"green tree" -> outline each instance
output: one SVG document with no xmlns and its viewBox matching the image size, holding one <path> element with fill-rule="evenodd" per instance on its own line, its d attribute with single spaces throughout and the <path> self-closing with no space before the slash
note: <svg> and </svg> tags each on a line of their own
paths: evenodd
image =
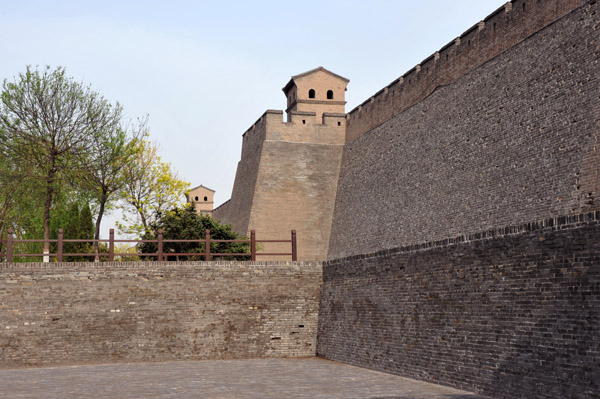
<svg viewBox="0 0 600 399">
<path fill-rule="evenodd" d="M 4 155 L 0 152 L 0 240 L 3 240 L 6 236 L 9 228 L 15 229 L 18 216 L 18 209 L 21 185 L 15 183 L 15 176 L 18 180 L 11 166 Z M 0 241 L 0 253 L 3 253 L 3 242 Z"/>
<path fill-rule="evenodd" d="M 118 228 L 124 233 L 142 235 L 150 231 L 150 226 L 156 222 L 158 215 L 163 214 L 166 210 L 181 204 L 185 192 L 189 186 L 187 182 L 180 180 L 175 172 L 171 168 L 170 164 L 162 162 L 158 152 L 158 147 L 146 140 L 139 140 L 135 160 L 127 164 L 124 172 L 125 176 L 125 183 L 122 195 L 124 200 L 123 211 L 123 219 L 125 223 L 117 223 Z"/>
<path fill-rule="evenodd" d="M 81 239 L 80 218 L 80 211 L 77 203 L 73 202 L 70 207 L 66 216 L 59 223 L 64 226 L 63 228 L 63 239 Z M 82 246 L 81 243 L 65 242 L 63 245 L 63 249 L 64 253 L 81 253 Z M 65 261 L 81 261 L 84 259 L 79 256 L 69 256 L 62 259 Z M 57 226 L 56 229 L 61 228 Z"/>
<path fill-rule="evenodd" d="M 180 207 L 176 207 L 159 216 L 150 226 L 150 231 L 144 235 L 143 239 L 155 240 L 159 229 L 163 230 L 163 239 L 194 240 L 203 240 L 207 229 L 211 231 L 211 240 L 230 240 L 243 239 L 233 231 L 231 225 L 225 225 L 206 215 L 199 215 L 195 209 L 195 204 L 191 203 Z M 205 245 L 202 241 L 193 243 L 163 243 L 163 253 L 204 253 Z M 211 253 L 227 254 L 232 253 L 250 253 L 250 243 L 225 243 L 211 242 Z M 142 253 L 157 253 L 157 243 L 143 243 L 140 247 Z M 169 260 L 203 260 L 204 256 L 174 256 L 165 258 Z M 220 259 L 227 259 L 250 260 L 249 255 L 233 255 L 229 256 L 221 256 Z"/>
<path fill-rule="evenodd" d="M 127 177 L 126 172 L 128 166 L 133 167 L 132 163 L 137 161 L 137 153 L 140 149 L 138 143 L 146 129 L 146 120 L 140 120 L 132 129 L 112 126 L 110 130 L 103 132 L 92 145 L 92 151 L 81 160 L 87 166 L 78 184 L 93 197 L 98 205 L 98 209 L 95 226 L 94 239 L 99 240 L 102 219 L 105 213 L 111 206 L 111 201 L 118 199 L 121 192 L 125 187 Z M 94 242 L 94 251 L 98 254 L 98 243 Z"/>
<path fill-rule="evenodd" d="M 79 217 L 79 238 L 83 240 L 91 240 L 95 238 L 96 229 L 93 220 L 93 218 L 89 203 L 86 202 L 81 209 Z M 88 242 L 80 243 L 80 253 L 91 253 L 96 246 L 90 241 Z"/>
<path fill-rule="evenodd" d="M 43 195 L 39 182 L 33 179 L 31 179 L 26 169 L 20 164 L 15 162 L 0 151 L 0 236 L 3 240 L 6 236 L 9 228 L 12 228 L 17 237 L 21 237 L 28 231 L 35 229 L 36 224 L 40 221 L 41 211 L 43 203 L 41 199 Z M 42 231 L 38 229 L 37 233 L 41 236 Z"/>
<path fill-rule="evenodd" d="M 55 199 L 55 191 L 61 180 L 65 180 L 68 175 L 81 172 L 73 169 L 76 164 L 73 160 L 91 151 L 92 145 L 102 132 L 112 129 L 121 119 L 122 110 L 118 104 L 112 105 L 96 92 L 66 76 L 64 68 L 59 67 L 53 70 L 48 67 L 40 70 L 27 67 L 26 72 L 18 75 L 13 82 L 4 81 L 0 98 L 0 151 L 15 164 L 20 164 L 28 173 L 30 178 L 35 180 L 43 186 L 43 237 L 45 241 L 43 249 L 45 255 L 49 253 L 51 209 Z M 50 260 L 45 256 L 44 261 Z"/>
<path fill-rule="evenodd" d="M 79 200 L 74 200 L 69 204 L 65 201 L 60 201 L 58 206 L 53 209 L 53 215 L 51 223 L 51 238 L 54 239 L 58 238 L 58 232 L 61 227 L 63 230 L 63 238 L 66 240 L 70 239 L 83 240 L 90 240 L 86 242 L 64 242 L 63 247 L 63 253 L 79 254 L 88 253 L 92 253 L 94 247 L 92 242 L 95 230 L 91 210 L 87 201 Z M 82 261 L 90 261 L 90 256 L 72 255 L 63 257 L 63 261 L 69 262 Z M 57 247 L 55 242 L 51 246 L 51 253 L 57 253 Z"/>
</svg>

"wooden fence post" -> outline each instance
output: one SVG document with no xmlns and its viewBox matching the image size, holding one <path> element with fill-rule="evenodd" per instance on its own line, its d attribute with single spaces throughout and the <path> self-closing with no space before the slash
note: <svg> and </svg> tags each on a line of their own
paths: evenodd
<svg viewBox="0 0 600 399">
<path fill-rule="evenodd" d="M 63 260 L 63 239 L 64 237 L 62 228 L 59 228 L 58 232 L 57 257 L 57 262 L 62 262 Z"/>
<path fill-rule="evenodd" d="M 208 229 L 206 230 L 205 243 L 205 253 L 206 255 L 205 260 L 207 261 L 211 261 L 211 257 L 210 240 L 210 230 Z"/>
<path fill-rule="evenodd" d="M 9 228 L 7 232 L 8 232 L 7 241 L 7 257 L 6 255 L 7 262 L 12 262 L 12 257 L 13 237 L 13 229 L 11 228 Z"/>
<path fill-rule="evenodd" d="M 158 239 L 157 246 L 158 246 L 157 251 L 158 252 L 157 256 L 157 260 L 159 261 L 163 261 L 163 230 L 161 229 L 159 229 L 157 239 Z"/>
<path fill-rule="evenodd" d="M 291 232 L 291 236 L 292 244 L 291 242 L 292 248 L 292 261 L 297 261 L 297 247 L 296 232 L 297 231 L 293 230 Z"/>
<path fill-rule="evenodd" d="M 252 261 L 256 261 L 256 241 L 255 230 L 251 230 L 251 259 Z"/>
<path fill-rule="evenodd" d="M 110 229 L 109 232 L 109 261 L 114 261 L 114 229 Z"/>
</svg>

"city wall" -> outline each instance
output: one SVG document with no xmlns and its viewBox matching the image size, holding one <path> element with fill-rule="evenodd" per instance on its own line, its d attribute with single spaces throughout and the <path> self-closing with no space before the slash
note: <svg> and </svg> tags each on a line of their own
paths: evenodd
<svg viewBox="0 0 600 399">
<path fill-rule="evenodd" d="M 1 264 L 0 273 L 0 367 L 7 368 L 72 364 L 207 359 L 315 356 L 319 288 L 322 280 L 321 264 L 317 262 L 157 262 L 122 263 L 101 263 Z"/>
<path fill-rule="evenodd" d="M 213 210 L 213 216 L 216 220 L 220 220 L 225 223 L 232 224 L 234 231 L 244 234 L 248 233 L 249 217 L 252 207 L 263 143 L 266 136 L 266 126 L 268 117 L 272 111 L 268 110 L 243 134 L 242 151 L 241 158 L 238 164 L 231 197 L 230 200 Z"/>
<path fill-rule="evenodd" d="M 600 211 L 513 226 L 445 240 L 363 254 L 329 261 L 324 264 L 319 319 L 317 355 L 328 359 L 477 392 L 496 398 L 596 398 L 600 388 L 600 228 Z"/>
<path fill-rule="evenodd" d="M 482 21 L 476 24 L 460 36 L 410 70 L 348 113 L 347 143 L 351 141 L 429 96 L 438 89 L 445 86 L 529 37 L 586 2 L 582 0 L 513 0 L 497 10 Z"/>
<path fill-rule="evenodd" d="M 322 260 L 326 258 L 330 237 L 331 223 L 343 146 L 346 119 L 344 114 L 325 113 L 320 121 L 314 112 L 293 112 L 287 122 L 283 122 L 283 111 L 268 110 L 243 136 L 242 157 L 238 167 L 231 200 L 214 211 L 215 217 L 226 223 L 231 223 L 236 231 L 248 234 L 250 229 L 256 230 L 258 239 L 289 239 L 291 230 L 297 230 L 298 260 Z M 264 243 L 261 253 L 283 253 L 291 251 L 289 244 Z M 274 260 L 282 257 L 269 257 Z M 265 256 L 259 259 L 270 259 Z"/>
<path fill-rule="evenodd" d="M 317 354 L 329 359 L 469 390 L 500 398 L 594 398 L 600 390 L 600 222 L 600 14 L 597 1 L 516 1 L 502 8 L 351 112 L 347 118 L 347 143 L 344 148 L 328 254 L 321 293 Z"/>
<path fill-rule="evenodd" d="M 528 221 L 581 213 L 600 209 L 600 15 L 597 2 L 589 2 L 449 84 L 438 88 L 426 98 L 345 145 L 338 187 L 329 252 L 330 259 L 458 236 Z M 528 1 L 525 10 L 547 4 L 550 9 L 559 8 L 563 1 L 542 2 Z M 512 8 L 523 9 L 516 0 Z"/>
<path fill-rule="evenodd" d="M 298 231 L 299 259 L 327 260 L 323 273 L 319 262 L 84 264 L 11 264 L 0 269 L 0 356 L 3 368 L 75 363 L 315 355 L 344 362 L 502 397 L 591 397 L 598 392 L 600 281 L 600 170 L 600 15 L 596 1 L 512 1 L 345 116 L 338 114 L 293 113 L 286 123 L 282 111 L 268 111 L 245 133 L 231 200 L 215 210 L 214 215 L 243 233 L 256 228 L 259 239 L 286 238 L 292 228 Z"/>
</svg>

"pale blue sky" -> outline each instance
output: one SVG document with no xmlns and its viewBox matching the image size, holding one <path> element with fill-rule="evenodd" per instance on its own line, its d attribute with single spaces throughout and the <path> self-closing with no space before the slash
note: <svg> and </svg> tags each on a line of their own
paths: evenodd
<svg viewBox="0 0 600 399">
<path fill-rule="evenodd" d="M 28 65 L 64 66 L 70 76 L 89 84 L 111 101 L 119 101 L 132 118 L 149 114 L 151 138 L 160 144 L 162 157 L 179 172 L 179 176 L 194 186 L 202 184 L 215 190 L 216 206 L 229 199 L 241 150 L 241 134 L 259 118 L 266 109 L 285 109 L 285 98 L 281 90 L 291 76 L 321 66 L 350 79 L 347 94 L 347 112 L 471 27 L 505 3 L 497 0 L 345 1 L 305 1 L 301 2 L 251 1 L 56 1 L 0 0 L 0 80 L 11 79 Z M 114 217 L 103 223 L 103 233 L 112 227 Z"/>
</svg>

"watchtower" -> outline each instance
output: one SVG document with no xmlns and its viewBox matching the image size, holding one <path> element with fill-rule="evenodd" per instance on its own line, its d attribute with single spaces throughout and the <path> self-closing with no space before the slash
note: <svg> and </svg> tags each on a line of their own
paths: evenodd
<svg viewBox="0 0 600 399">
<path fill-rule="evenodd" d="M 298 244 L 298 260 L 326 260 L 338 180 L 346 129 L 345 93 L 349 80 L 321 67 L 293 76 L 283 89 L 287 99 L 287 121 L 283 121 L 283 110 L 267 110 L 243 135 L 242 155 L 237 170 L 231 199 L 215 210 L 214 217 L 233 226 L 234 230 L 244 235 L 249 235 L 252 229 L 261 234 L 261 239 L 277 239 L 288 236 L 292 229 L 297 230 Z M 288 244 L 264 243 L 265 253 L 285 253 L 289 248 Z"/>
<path fill-rule="evenodd" d="M 345 114 L 345 92 L 349 80 L 326 69 L 321 66 L 298 75 L 292 76 L 290 80 L 282 90 L 285 94 L 287 98 L 287 106 L 286 110 L 288 121 L 290 121 L 292 112 L 312 112 L 316 113 L 316 121 L 321 124 L 323 113 Z"/>
<path fill-rule="evenodd" d="M 213 199 L 215 191 L 202 185 L 190 189 L 190 190 L 187 194 L 187 202 L 189 203 L 194 202 L 195 204 L 196 210 L 199 214 L 212 216 L 214 203 Z"/>
</svg>

